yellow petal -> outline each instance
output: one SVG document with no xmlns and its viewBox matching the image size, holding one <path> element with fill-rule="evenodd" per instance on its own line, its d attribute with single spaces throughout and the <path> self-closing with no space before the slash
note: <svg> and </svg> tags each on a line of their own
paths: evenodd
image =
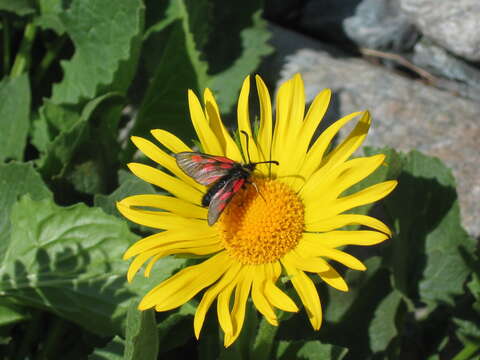
<svg viewBox="0 0 480 360">
<path fill-rule="evenodd" d="M 256 308 L 257 308 L 259 312 L 263 314 L 267 321 L 274 326 L 278 326 L 278 321 L 274 311 L 271 305 L 268 301 L 265 295 L 265 286 L 266 282 L 265 265 L 258 265 L 255 270 L 253 274 L 252 295 L 252 299 Z"/>
<path fill-rule="evenodd" d="M 304 238 L 297 246 L 296 250 L 304 256 L 319 256 L 329 258 L 336 261 L 341 263 L 346 266 L 352 269 L 362 271 L 367 270 L 365 266 L 361 261 L 350 255 L 342 251 L 325 246 L 320 243 L 316 241 L 312 241 L 308 238 Z"/>
<path fill-rule="evenodd" d="M 199 139 L 202 145 L 203 151 L 208 154 L 219 155 L 224 155 L 222 148 L 217 138 L 212 130 L 209 125 L 206 118 L 201 105 L 197 97 L 193 92 L 189 89 L 188 94 L 189 107 L 192 123 Z"/>
<path fill-rule="evenodd" d="M 356 117 L 362 113 L 360 112 L 356 112 L 342 118 L 331 125 L 321 134 L 309 150 L 299 174 L 299 176 L 305 180 L 309 178 L 311 174 L 317 170 L 322 164 L 322 160 L 326 151 L 331 143 L 333 139 L 340 129 L 346 124 L 352 120 Z"/>
<path fill-rule="evenodd" d="M 241 153 L 237 145 L 225 127 L 221 120 L 219 109 L 214 97 L 211 91 L 207 88 L 204 93 L 205 113 L 207 117 L 208 122 L 212 130 L 219 142 L 222 149 L 222 155 L 223 155 L 233 160 L 238 162 L 242 162 L 242 158 Z"/>
<path fill-rule="evenodd" d="M 170 171 L 175 175 L 191 186 L 198 189 L 203 192 L 206 188 L 200 184 L 196 182 L 190 177 L 183 172 L 178 166 L 174 158 L 163 151 L 151 142 L 145 139 L 140 137 L 132 136 L 131 139 L 134 144 L 148 157 L 159 164 L 163 167 Z"/>
<path fill-rule="evenodd" d="M 276 116 L 275 127 L 273 135 L 272 154 L 272 159 L 279 161 L 282 166 L 284 153 L 283 142 L 289 135 L 287 132 L 289 119 L 288 118 L 291 103 L 293 87 L 293 80 L 291 79 L 281 84 L 276 97 Z M 275 174 L 277 169 L 275 168 Z"/>
<path fill-rule="evenodd" d="M 117 208 L 120 213 L 129 220 L 141 225 L 158 229 L 168 230 L 171 229 L 179 229 L 187 227 L 193 227 L 205 225 L 205 220 L 200 220 L 180 217 L 180 216 L 166 212 L 155 212 L 133 209 L 120 203 L 117 203 Z"/>
<path fill-rule="evenodd" d="M 247 76 L 243 83 L 239 97 L 238 101 L 237 110 L 238 127 L 240 139 L 246 163 L 249 162 L 248 155 L 250 155 L 250 162 L 256 162 L 261 161 L 259 154 L 258 148 L 251 129 L 249 113 L 249 104 L 248 100 L 250 87 L 250 78 L 251 77 Z M 248 138 L 248 148 L 247 145 L 247 140 L 245 136 L 241 133 L 243 131 L 247 132 Z"/>
<path fill-rule="evenodd" d="M 276 264 L 266 264 L 265 268 L 267 279 L 265 286 L 265 295 L 269 302 L 271 304 L 275 307 L 284 311 L 291 312 L 298 312 L 299 310 L 293 300 L 275 285 L 275 284 L 279 276 L 275 274 L 274 266 L 281 271 L 279 264 L 275 263 Z"/>
<path fill-rule="evenodd" d="M 193 150 L 183 142 L 179 138 L 167 131 L 159 129 L 155 129 L 151 131 L 151 132 L 154 137 L 164 146 L 172 152 L 174 153 L 185 152 L 192 152 Z"/>
<path fill-rule="evenodd" d="M 367 135 L 371 122 L 371 118 L 370 114 L 367 110 L 363 115 L 360 120 L 344 141 L 331 152 L 328 155 L 325 160 L 325 164 L 324 166 L 328 167 L 335 166 L 342 163 L 348 159 L 360 146 L 363 142 Z"/>
<path fill-rule="evenodd" d="M 390 237 L 392 234 L 389 228 L 384 223 L 377 219 L 369 216 L 356 214 L 341 214 L 325 219 L 323 214 L 315 213 L 309 211 L 305 211 L 305 231 L 310 232 L 327 232 L 349 225 L 363 225 L 382 232 L 386 234 Z"/>
<path fill-rule="evenodd" d="M 320 196 L 324 199 L 327 197 L 329 201 L 336 198 L 353 185 L 361 181 L 375 171 L 383 162 L 385 158 L 384 154 L 380 154 L 369 157 L 356 158 L 345 162 L 334 168 L 326 166 L 323 166 L 312 175 L 301 189 L 302 198 L 307 199 L 307 202 Z M 328 192 L 324 191 L 328 187 Z"/>
<path fill-rule="evenodd" d="M 284 101 L 283 105 L 278 105 L 278 112 L 283 111 L 287 114 L 278 114 L 281 122 L 282 121 L 286 122 L 284 131 L 286 135 L 282 138 L 278 139 L 277 148 L 279 152 L 277 156 L 280 163 L 278 167 L 277 176 L 280 177 L 296 175 L 299 166 L 298 160 L 294 155 L 297 149 L 300 133 L 303 123 L 305 104 L 304 84 L 300 75 L 296 74 L 292 79 L 290 92 L 288 102 Z"/>
<path fill-rule="evenodd" d="M 289 160 L 292 164 L 292 174 L 298 174 L 300 169 L 307 154 L 308 147 L 312 139 L 314 134 L 325 114 L 328 108 L 332 93 L 330 89 L 326 89 L 316 96 L 311 105 L 306 116 L 298 137 L 296 139 L 296 143 L 289 157 Z M 297 177 L 291 177 L 286 181 L 293 189 L 298 190 L 303 184 L 302 179 Z"/>
<path fill-rule="evenodd" d="M 215 282 L 228 268 L 233 263 L 225 252 L 222 252 L 197 265 L 187 267 L 180 271 L 151 290 L 141 301 L 138 307 L 141 311 L 154 307 L 156 311 L 164 311 L 176 308 L 188 301 L 200 291 Z"/>
<path fill-rule="evenodd" d="M 131 171 L 138 177 L 145 181 L 157 186 L 167 191 L 173 195 L 184 200 L 189 201 L 196 204 L 200 204 L 202 196 L 202 192 L 190 186 L 184 182 L 157 169 L 140 163 L 129 163 L 128 166 Z"/>
<path fill-rule="evenodd" d="M 377 201 L 385 197 L 392 191 L 393 191 L 397 184 L 397 181 L 393 180 L 373 185 L 356 193 L 340 198 L 336 200 L 332 209 L 333 213 L 341 213 L 350 209 Z"/>
<path fill-rule="evenodd" d="M 217 241 L 213 241 L 209 243 L 202 244 L 197 241 L 196 246 L 193 242 L 188 244 L 183 244 L 187 247 L 183 248 L 179 248 L 172 245 L 170 249 L 162 251 L 162 253 L 158 254 L 151 258 L 145 269 L 144 274 L 145 277 L 149 277 L 152 269 L 155 263 L 161 258 L 170 255 L 207 255 L 211 255 L 216 253 L 224 249 L 223 245 Z"/>
<path fill-rule="evenodd" d="M 207 209 L 183 200 L 174 197 L 155 194 L 146 194 L 142 195 L 135 195 L 122 199 L 120 203 L 129 207 L 141 207 L 161 209 L 185 217 L 205 219 L 207 218 Z"/>
<path fill-rule="evenodd" d="M 319 272 L 328 271 L 329 267 L 326 261 L 320 258 L 316 257 L 307 257 L 299 255 L 297 251 L 293 250 L 288 253 L 284 255 L 284 256 L 292 266 L 303 271 L 314 272 Z"/>
<path fill-rule="evenodd" d="M 231 284 L 235 285 L 236 283 L 237 276 L 242 266 L 239 262 L 233 262 L 231 266 L 218 282 L 211 286 L 204 294 L 201 301 L 197 307 L 194 319 L 194 329 L 195 335 L 197 339 L 199 338 L 206 314 L 211 305 L 221 291 L 225 289 L 225 287 L 231 285 Z M 227 309 L 228 317 L 230 312 Z"/>
<path fill-rule="evenodd" d="M 240 274 L 237 278 L 225 287 L 220 293 L 217 298 L 217 315 L 219 323 L 221 328 L 225 334 L 233 334 L 233 327 L 232 320 L 230 312 L 230 308 L 231 296 L 234 289 L 239 280 Z"/>
<path fill-rule="evenodd" d="M 326 282 L 329 285 L 333 287 L 338 290 L 346 292 L 347 290 L 348 292 L 348 286 L 343 277 L 339 275 L 337 271 L 330 265 L 330 269 L 328 271 L 324 272 L 318 274 L 322 280 Z"/>
<path fill-rule="evenodd" d="M 290 280 L 304 305 L 313 328 L 317 330 L 320 328 L 322 320 L 322 311 L 319 296 L 314 284 L 308 276 L 302 271 L 300 271 L 284 257 L 282 261 L 287 273 L 290 277 Z"/>
<path fill-rule="evenodd" d="M 155 250 L 151 250 L 143 253 L 136 257 L 131 263 L 128 269 L 127 274 L 127 281 L 130 283 L 138 271 L 148 259 L 156 254 L 158 252 Z"/>
<path fill-rule="evenodd" d="M 250 291 L 253 279 L 253 274 L 254 266 L 246 266 L 242 269 L 244 274 L 239 278 L 239 282 L 236 287 L 235 292 L 235 298 L 233 308 L 231 314 L 232 318 L 233 332 L 231 333 L 225 333 L 224 342 L 224 346 L 227 347 L 231 345 L 238 337 L 242 329 L 245 316 L 246 304 Z"/>
<path fill-rule="evenodd" d="M 123 257 L 124 259 L 128 259 L 141 253 L 155 248 L 156 247 L 172 244 L 178 244 L 179 247 L 182 242 L 189 241 L 198 241 L 197 244 L 200 244 L 204 241 L 211 242 L 211 239 L 218 239 L 218 235 L 211 228 L 201 227 L 194 228 L 176 229 L 172 231 L 169 230 L 151 235 L 134 243 L 125 253 Z"/>
<path fill-rule="evenodd" d="M 256 75 L 255 77 L 260 107 L 260 126 L 258 136 L 258 142 L 262 160 L 264 161 L 275 160 L 271 158 L 272 130 L 272 112 L 271 99 L 267 88 L 260 76 Z M 262 166 L 268 167 L 268 164 Z M 262 170 L 267 171 L 267 168 Z"/>
<path fill-rule="evenodd" d="M 349 245 L 358 245 L 365 246 L 374 245 L 384 241 L 389 236 L 381 232 L 365 230 L 353 231 L 343 231 L 332 231 L 324 233 L 304 233 L 301 241 L 305 240 L 320 244 L 322 246 L 333 248 Z M 320 270 L 316 272 L 321 272 L 324 270 Z"/>
</svg>

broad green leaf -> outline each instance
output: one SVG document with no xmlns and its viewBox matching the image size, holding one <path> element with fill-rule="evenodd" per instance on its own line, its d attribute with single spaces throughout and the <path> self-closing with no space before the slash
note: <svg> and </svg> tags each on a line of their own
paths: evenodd
<svg viewBox="0 0 480 360">
<path fill-rule="evenodd" d="M 222 347 L 220 351 L 220 355 L 218 357 L 219 360 L 237 360 L 248 359 L 255 340 L 255 336 L 258 328 L 258 320 L 257 311 L 252 302 L 247 302 L 245 317 L 244 323 L 240 334 L 238 338 L 232 345 L 227 348 Z"/>
<path fill-rule="evenodd" d="M 271 354 L 275 343 L 274 341 L 278 328 L 279 327 L 271 325 L 264 317 L 262 317 L 255 340 L 254 344 L 251 351 L 251 358 L 259 360 L 266 359 L 266 360 L 271 358 Z"/>
<path fill-rule="evenodd" d="M 87 103 L 80 113 L 64 105 L 59 106 L 48 102 L 39 110 L 39 117 L 35 122 L 33 134 L 34 143 L 42 152 L 38 164 L 43 175 L 49 179 L 62 177 L 71 166 L 74 159 L 79 165 L 93 158 L 96 162 L 96 167 L 111 171 L 113 161 L 111 157 L 117 158 L 117 153 L 115 147 L 116 143 L 112 139 L 116 132 L 122 100 L 118 93 L 107 93 Z M 108 181 L 110 178 L 100 173 L 102 181 Z M 93 116 L 101 111 L 107 111 L 106 115 Z M 104 147 L 109 147 L 110 151 L 106 151 Z"/>
<path fill-rule="evenodd" d="M 27 320 L 30 318 L 28 312 L 24 309 L 16 305 L 11 303 L 7 299 L 3 298 L 0 301 L 0 326 L 3 326 Z"/>
<path fill-rule="evenodd" d="M 117 216 L 123 219 L 123 217 L 116 208 L 115 203 L 129 196 L 141 194 L 152 194 L 156 193 L 154 187 L 150 184 L 144 181 L 124 170 L 119 171 L 120 185 L 115 191 L 108 195 L 96 194 L 94 200 L 94 205 L 100 207 L 108 214 Z"/>
<path fill-rule="evenodd" d="M 195 314 L 196 306 L 192 305 L 192 302 L 188 302 L 175 311 L 173 311 L 163 314 L 165 317 L 158 321 L 157 332 L 159 340 L 159 347 L 160 353 L 165 353 L 183 345 L 194 337 L 193 326 L 193 315 Z M 202 340 L 203 342 L 203 335 Z"/>
<path fill-rule="evenodd" d="M 158 334 L 157 330 L 154 310 L 138 311 L 136 302 L 132 302 L 128 310 L 127 319 L 125 349 L 124 360 L 134 360 L 138 359 L 147 360 L 156 360 L 158 352 Z"/>
<path fill-rule="evenodd" d="M 98 348 L 94 350 L 93 354 L 89 355 L 88 360 L 124 360 L 124 355 L 125 341 L 121 338 L 119 336 L 115 336 L 104 348 Z"/>
<path fill-rule="evenodd" d="M 29 126 L 30 106 L 31 98 L 29 81 L 26 73 L 14 78 L 4 78 L 0 82 L 0 161 L 2 162 L 8 159 L 14 159 L 21 160 L 25 149 Z"/>
<path fill-rule="evenodd" d="M 369 329 L 380 304 L 391 291 L 389 275 L 388 271 L 381 267 L 381 257 L 372 257 L 363 261 L 368 268 L 365 272 L 346 270 L 345 279 L 349 287 L 349 292 L 341 292 L 330 287 L 321 287 L 321 295 L 324 311 L 324 321 L 319 335 L 322 342 L 333 343 L 347 348 L 357 357 L 363 359 L 372 353 L 369 344 Z M 347 252 L 355 254 L 353 250 L 349 248 Z"/>
<path fill-rule="evenodd" d="M 322 343 L 319 341 L 314 340 L 312 341 L 296 341 L 294 342 L 280 341 L 277 350 L 276 359 L 283 360 L 295 359 L 302 360 L 342 360 L 348 354 L 348 349 L 329 344 Z"/>
<path fill-rule="evenodd" d="M 38 173 L 36 172 L 31 163 L 10 163 L 8 164 L 0 164 L 0 258 L 2 258 L 6 248 L 10 242 L 10 214 L 12 207 L 21 195 L 29 194 L 33 199 L 38 200 L 46 198 L 52 198 L 52 194 L 43 181 Z"/>
<path fill-rule="evenodd" d="M 20 16 L 23 16 L 31 14 L 35 12 L 35 4 L 33 0 L 0 0 L 0 10 L 2 10 L 14 13 Z"/>
<path fill-rule="evenodd" d="M 82 326 L 99 335 L 113 335 L 123 333 L 127 308 L 131 300 L 143 295 L 159 281 L 168 276 L 185 261 L 176 259 L 165 259 L 157 263 L 150 279 L 127 284 L 125 276 L 129 264 L 122 260 L 123 253 L 136 238 L 128 229 L 125 223 L 114 217 L 103 213 L 100 209 L 93 209 L 81 204 L 65 208 L 57 206 L 50 200 L 33 201 L 26 195 L 12 209 L 12 239 L 7 249 L 0 271 L 0 294 L 11 297 L 23 304 L 45 309 L 55 313 Z"/>
<path fill-rule="evenodd" d="M 41 27 L 44 29 L 50 29 L 54 31 L 59 35 L 62 35 L 65 31 L 65 26 L 60 17 L 64 10 L 62 6 L 66 4 L 56 0 L 37 0 L 40 15 L 34 19 L 37 26 Z"/>
<path fill-rule="evenodd" d="M 239 91 L 244 78 L 254 72 L 260 64 L 263 58 L 273 52 L 273 48 L 267 43 L 270 37 L 270 33 L 266 27 L 266 23 L 261 16 L 261 0 L 248 0 L 243 2 L 242 11 L 238 11 L 233 7 L 226 6 L 222 1 L 216 1 L 216 9 L 220 14 L 214 17 L 215 25 L 207 49 L 207 55 L 211 64 L 209 71 L 210 75 L 207 86 L 213 90 L 222 112 L 229 112 L 237 101 Z M 231 59 L 233 53 L 236 57 Z M 226 69 L 225 64 L 229 65 Z"/>
<path fill-rule="evenodd" d="M 458 338 L 465 344 L 472 343 L 480 347 L 480 325 L 478 322 L 478 318 L 469 320 L 454 318 L 453 321 L 456 325 L 458 329 L 456 333 Z"/>
<path fill-rule="evenodd" d="M 161 128 L 172 132 L 177 136 L 188 142 L 194 135 L 193 127 L 189 119 L 187 89 L 194 89 L 197 93 L 205 86 L 206 66 L 199 59 L 199 55 L 193 44 L 193 37 L 186 26 L 187 19 L 177 19 L 155 38 L 157 46 L 162 46 L 162 55 L 157 61 L 157 67 L 140 107 L 138 115 L 131 133 L 137 136 L 148 136 L 150 129 Z M 130 153 L 133 153 L 133 146 L 129 143 Z"/>
<path fill-rule="evenodd" d="M 398 291 L 393 291 L 382 300 L 375 311 L 374 316 L 370 324 L 369 329 L 370 347 L 373 352 L 381 352 L 386 350 L 392 339 L 398 335 L 399 331 L 396 325 L 396 320 L 402 300 L 402 296 Z"/>
<path fill-rule="evenodd" d="M 474 243 L 461 226 L 459 209 L 454 179 L 449 169 L 438 159 L 429 157 L 413 150 L 405 157 L 403 171 L 398 179 L 399 183 L 397 188 L 385 201 L 389 213 L 395 220 L 396 235 L 392 241 L 390 259 L 393 270 L 395 287 L 408 297 L 414 299 L 418 297 L 423 301 L 431 304 L 439 302 L 453 304 L 455 295 L 463 294 L 464 283 L 470 271 L 462 258 L 462 252 L 471 253 L 474 248 Z"/>
<path fill-rule="evenodd" d="M 33 121 L 31 133 L 33 145 L 42 153 L 46 152 L 51 142 L 63 132 L 68 131 L 80 118 L 80 114 L 72 108 L 55 104 L 46 99 L 39 111 L 37 118 Z"/>
<path fill-rule="evenodd" d="M 115 2 L 114 7 L 110 2 L 91 0 L 73 0 L 69 9 L 65 10 L 60 17 L 75 46 L 75 53 L 71 60 L 62 62 L 64 76 L 62 81 L 53 87 L 52 101 L 56 103 L 76 104 L 82 101 L 96 97 L 100 88 L 104 91 L 126 90 L 108 86 L 115 80 L 115 75 L 122 62 L 127 62 L 131 60 L 132 48 L 137 48 L 134 52 L 138 52 L 138 45 L 134 43 L 143 28 L 143 3 L 139 0 L 120 0 Z M 125 80 L 119 80 L 124 86 Z"/>
</svg>

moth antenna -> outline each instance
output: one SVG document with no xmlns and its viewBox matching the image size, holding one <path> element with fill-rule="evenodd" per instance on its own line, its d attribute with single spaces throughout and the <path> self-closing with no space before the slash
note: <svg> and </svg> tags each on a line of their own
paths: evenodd
<svg viewBox="0 0 480 360">
<path fill-rule="evenodd" d="M 256 184 L 257 183 L 252 182 L 251 183 L 255 188 L 257 192 L 260 196 L 265 202 L 266 204 L 266 200 L 259 190 Z"/>
<path fill-rule="evenodd" d="M 245 135 L 246 139 L 246 148 L 248 160 L 248 163 L 251 163 L 251 161 L 249 153 L 249 136 L 247 132 L 243 130 L 239 131 L 244 135 Z"/>
</svg>

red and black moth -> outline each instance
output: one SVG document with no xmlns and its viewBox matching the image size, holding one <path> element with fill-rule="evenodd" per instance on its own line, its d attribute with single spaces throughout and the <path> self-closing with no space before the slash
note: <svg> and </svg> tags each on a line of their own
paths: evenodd
<svg viewBox="0 0 480 360">
<path fill-rule="evenodd" d="M 198 152 L 182 152 L 174 154 L 178 166 L 189 176 L 199 183 L 206 186 L 210 186 L 202 198 L 202 206 L 208 206 L 208 224 L 211 226 L 216 222 L 223 211 L 236 193 L 245 185 L 250 184 L 249 179 L 258 164 L 267 163 L 280 164 L 276 161 L 251 162 L 249 156 L 249 162 L 246 164 L 242 164 L 225 157 L 206 154 Z M 248 148 L 248 135 L 247 137 L 247 150 Z"/>
</svg>

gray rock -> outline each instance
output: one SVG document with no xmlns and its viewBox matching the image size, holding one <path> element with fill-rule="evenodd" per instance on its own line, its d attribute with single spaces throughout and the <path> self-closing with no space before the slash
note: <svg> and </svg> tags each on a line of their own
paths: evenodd
<svg viewBox="0 0 480 360">
<path fill-rule="evenodd" d="M 353 16 L 346 18 L 343 22 L 343 28 L 349 38 L 353 40 L 358 46 L 363 47 L 398 52 L 402 52 L 410 50 L 418 37 L 418 33 L 412 23 L 403 13 L 400 9 L 399 0 L 363 0 L 357 7 Z"/>
<path fill-rule="evenodd" d="M 453 82 L 444 81 L 440 79 L 435 80 L 435 85 L 453 92 L 457 92 L 461 95 L 469 98 L 473 100 L 480 100 L 480 70 L 464 61 L 460 58 L 454 56 L 446 50 L 427 39 L 424 39 L 415 45 L 412 61 L 418 66 L 428 71 L 432 74 L 446 78 L 455 81 Z"/>
<path fill-rule="evenodd" d="M 424 34 L 453 53 L 472 61 L 480 61 L 480 33 L 478 30 L 480 27 L 480 1 L 476 0 L 400 0 L 402 10 L 405 12 Z"/>
<path fill-rule="evenodd" d="M 321 89 L 328 87 L 334 91 L 333 107 L 336 117 L 363 109 L 371 109 L 373 122 L 366 144 L 379 147 L 388 146 L 404 151 L 416 149 L 430 155 L 439 157 L 452 169 L 457 180 L 463 223 L 469 233 L 476 237 L 480 234 L 480 174 L 480 159 L 478 155 L 480 150 L 480 124 L 478 120 L 480 113 L 480 104 L 451 94 L 387 71 L 383 68 L 372 65 L 360 59 L 343 56 L 320 43 L 285 30 L 273 27 L 273 44 L 277 50 L 277 56 L 269 62 L 270 69 L 280 69 L 281 82 L 299 71 L 305 80 L 307 98 L 311 100 Z"/>
<path fill-rule="evenodd" d="M 299 24 L 300 28 L 323 40 L 336 41 L 342 40 L 354 42 L 358 47 L 364 47 L 382 50 L 390 50 L 396 52 L 410 50 L 418 37 L 415 26 L 400 9 L 399 0 L 312 0 L 306 2 Z"/>
<path fill-rule="evenodd" d="M 336 0 L 309 0 L 304 6 L 299 26 L 304 30 L 324 40 L 346 40 L 343 28 L 343 21 L 348 18 L 354 15 L 356 7 L 360 4 L 361 0 L 344 0 L 340 1 Z"/>
</svg>

